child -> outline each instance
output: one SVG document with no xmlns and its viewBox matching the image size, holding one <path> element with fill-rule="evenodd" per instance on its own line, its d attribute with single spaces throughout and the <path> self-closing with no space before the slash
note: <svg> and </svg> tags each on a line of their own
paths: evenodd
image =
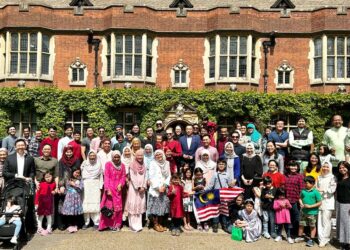
<svg viewBox="0 0 350 250">
<path fill-rule="evenodd" d="M 315 187 L 315 178 L 311 176 L 306 176 L 304 180 L 305 184 L 305 189 L 301 190 L 300 200 L 299 198 L 300 207 L 302 208 L 301 213 L 301 218 L 299 226 L 298 236 L 295 240 L 296 243 L 304 241 L 303 235 L 305 226 L 310 226 L 310 234 L 311 238 L 307 242 L 305 246 L 312 247 L 314 244 L 312 239 L 316 236 L 316 221 L 318 213 L 319 208 L 322 202 L 321 194 L 319 192 Z"/>
<path fill-rule="evenodd" d="M 285 192 L 283 189 L 279 188 L 276 192 L 276 197 L 274 201 L 273 208 L 275 211 L 275 222 L 277 225 L 277 236 L 275 239 L 276 242 L 283 240 L 281 236 L 283 225 L 284 227 L 287 235 L 287 239 L 288 243 L 293 244 L 294 242 L 292 238 L 291 239 L 290 230 L 291 221 L 290 214 L 290 210 L 292 207 L 288 199 L 287 200 L 285 196 Z"/>
<path fill-rule="evenodd" d="M 36 195 L 38 195 L 38 207 L 37 211 L 38 219 L 38 228 L 37 232 L 42 235 L 44 236 L 52 233 L 52 229 L 53 209 L 54 196 L 55 192 L 56 184 L 53 180 L 53 176 L 51 172 L 47 171 L 49 172 L 44 173 L 43 177 L 43 181 L 39 184 L 39 189 Z M 44 217 L 46 217 L 47 221 L 47 227 L 45 231 L 42 226 L 42 225 Z"/>
<path fill-rule="evenodd" d="M 325 162 L 337 161 L 336 157 L 332 154 L 331 153 L 331 152 L 328 147 L 329 146 L 324 145 L 320 145 L 319 150 L 319 155 L 321 163 L 321 165 Z"/>
<path fill-rule="evenodd" d="M 6 217 L 10 217 L 9 222 L 8 220 L 9 225 L 11 223 L 16 225 L 14 235 L 11 239 L 10 242 L 14 244 L 17 244 L 17 239 L 21 229 L 22 223 L 21 219 L 19 216 L 20 213 L 22 213 L 21 207 L 18 205 L 16 200 L 15 197 L 10 196 L 7 200 L 7 205 L 3 212 L 6 213 L 13 214 L 11 217 L 10 215 L 6 216 L 5 213 L 0 219 L 0 227 L 6 224 Z"/>
<path fill-rule="evenodd" d="M 258 215 L 254 209 L 254 201 L 251 199 L 247 199 L 244 203 L 245 208 L 239 212 L 240 219 L 236 220 L 235 225 L 237 227 L 239 227 L 243 229 L 243 236 L 246 242 L 249 243 L 256 241 L 260 238 L 261 234 L 261 221 Z"/>
<path fill-rule="evenodd" d="M 203 192 L 206 186 L 206 180 L 203 175 L 203 170 L 200 168 L 195 168 L 194 172 L 193 189 L 191 189 L 195 192 Z M 199 231 L 203 231 L 203 227 L 205 231 L 209 231 L 209 227 L 207 222 L 202 222 L 204 223 L 198 223 L 197 228 Z"/>
<path fill-rule="evenodd" d="M 229 208 L 230 218 L 233 225 L 240 217 L 239 216 L 239 211 L 243 210 L 244 208 L 244 196 L 245 195 L 241 194 L 237 196 L 234 202 L 229 205 Z M 231 224 L 228 228 L 229 231 L 232 231 L 232 226 Z"/>
<path fill-rule="evenodd" d="M 70 233 L 78 232 L 77 223 L 78 225 L 79 215 L 83 215 L 82 200 L 81 196 L 83 188 L 83 183 L 80 177 L 81 175 L 79 166 L 72 169 L 72 174 L 71 178 L 67 181 L 66 186 L 66 194 L 62 208 L 62 214 L 67 216 L 67 221 L 69 221 L 70 225 L 67 229 Z"/>
<path fill-rule="evenodd" d="M 183 188 L 180 184 L 180 179 L 178 175 L 177 174 L 173 174 L 171 178 L 171 184 L 169 187 L 168 192 L 168 196 L 170 200 L 170 215 L 172 219 L 173 227 L 171 231 L 171 235 L 174 236 L 180 236 L 180 232 L 181 220 L 182 220 L 184 216 L 183 203 Z"/>
<path fill-rule="evenodd" d="M 261 197 L 261 192 L 264 186 L 263 183 L 263 179 L 260 177 L 254 177 L 253 182 L 253 186 L 254 186 L 252 190 L 255 197 L 254 200 L 254 209 L 258 214 L 261 219 L 262 214 Z"/>
<path fill-rule="evenodd" d="M 188 170 L 186 169 L 190 169 L 189 165 L 190 164 L 186 162 L 182 162 L 180 167 L 180 171 L 178 172 L 182 173 L 182 179 L 185 179 L 185 172 Z"/>
<path fill-rule="evenodd" d="M 184 197 L 183 201 L 185 214 L 184 219 L 184 229 L 189 231 L 193 230 L 193 229 L 190 223 L 190 214 L 193 210 L 193 194 L 194 192 L 192 191 L 193 185 L 192 173 L 191 169 L 187 169 L 184 174 L 184 178 L 183 178 L 182 182 L 184 189 Z"/>
<path fill-rule="evenodd" d="M 331 228 L 331 221 L 332 213 L 335 207 L 334 204 L 335 203 L 334 196 L 335 191 L 337 186 L 335 177 L 332 173 L 332 164 L 329 162 L 323 162 L 321 169 L 321 174 L 318 179 L 316 186 L 322 197 L 322 203 L 319 209 L 318 220 L 318 235 L 319 247 L 324 247 L 328 244 L 330 240 Z"/>
<path fill-rule="evenodd" d="M 235 186 L 235 183 L 230 176 L 226 171 L 226 161 L 221 159 L 219 159 L 217 165 L 217 173 L 214 173 L 214 174 L 211 179 L 210 183 L 206 189 L 207 190 L 226 188 Z M 230 233 L 227 228 L 229 219 L 228 216 L 222 215 L 222 213 L 219 217 L 213 218 L 213 232 L 216 233 L 218 232 L 218 224 L 221 217 L 222 223 L 222 228 L 225 232 Z"/>
<path fill-rule="evenodd" d="M 274 220 L 275 218 L 275 214 L 273 208 L 273 203 L 276 191 L 276 190 L 273 186 L 273 182 L 271 178 L 272 177 L 267 176 L 263 178 L 263 180 L 264 188 L 262 189 L 261 196 L 262 209 L 263 219 L 263 235 L 266 239 L 270 239 L 271 235 L 273 237 L 271 238 L 276 238 L 275 228 L 275 224 Z"/>
</svg>

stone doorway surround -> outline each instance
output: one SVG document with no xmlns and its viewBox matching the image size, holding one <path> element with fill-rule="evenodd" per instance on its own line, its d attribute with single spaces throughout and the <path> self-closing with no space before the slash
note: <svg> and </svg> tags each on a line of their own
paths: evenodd
<svg viewBox="0 0 350 250">
<path fill-rule="evenodd" d="M 175 128 L 176 125 L 181 125 L 183 129 L 188 124 L 194 124 L 199 122 L 199 118 L 197 112 L 197 111 L 193 106 L 185 104 L 184 104 L 180 102 L 174 104 L 169 108 L 165 111 L 164 127 L 167 128 L 171 127 Z"/>
</svg>

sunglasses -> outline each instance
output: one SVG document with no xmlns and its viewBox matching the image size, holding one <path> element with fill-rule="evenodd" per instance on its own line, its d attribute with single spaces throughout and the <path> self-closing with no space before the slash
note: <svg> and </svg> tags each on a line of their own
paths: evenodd
<svg viewBox="0 0 350 250">
<path fill-rule="evenodd" d="M 232 138 L 240 138 L 237 136 L 232 136 Z"/>
</svg>

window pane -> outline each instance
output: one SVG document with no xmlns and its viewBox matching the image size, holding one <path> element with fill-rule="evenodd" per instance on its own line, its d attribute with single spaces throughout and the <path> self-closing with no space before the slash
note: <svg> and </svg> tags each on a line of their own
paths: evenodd
<svg viewBox="0 0 350 250">
<path fill-rule="evenodd" d="M 44 74 L 48 75 L 49 73 L 49 65 L 50 55 L 45 53 L 42 53 L 42 58 L 41 73 Z"/>
<path fill-rule="evenodd" d="M 133 113 L 127 112 L 125 112 L 125 123 L 133 123 L 134 122 L 133 119 Z"/>
<path fill-rule="evenodd" d="M 133 51 L 133 43 L 132 36 L 128 35 L 129 36 L 125 36 L 125 53 L 132 53 Z"/>
<path fill-rule="evenodd" d="M 334 64 L 335 62 L 334 57 L 328 57 L 327 60 L 327 77 L 330 78 L 334 78 Z"/>
<path fill-rule="evenodd" d="M 181 83 L 186 83 L 186 77 L 187 73 L 186 75 L 187 72 L 185 71 L 181 71 Z"/>
<path fill-rule="evenodd" d="M 132 75 L 132 56 L 130 55 L 126 55 L 125 58 L 125 75 Z"/>
<path fill-rule="evenodd" d="M 283 82 L 283 71 L 278 71 L 278 84 L 283 84 L 284 80 Z"/>
<path fill-rule="evenodd" d="M 116 36 L 116 53 L 123 53 L 123 37 L 119 35 L 120 36 Z"/>
<path fill-rule="evenodd" d="M 230 59 L 229 64 L 229 77 L 237 77 L 237 57 L 235 56 L 230 56 L 229 61 Z"/>
<path fill-rule="evenodd" d="M 322 56 L 322 41 L 319 37 L 318 39 L 315 39 L 315 56 Z"/>
<path fill-rule="evenodd" d="M 48 52 L 50 52 L 49 49 L 49 36 L 45 35 L 43 35 L 42 38 L 42 52 L 50 53 Z"/>
<path fill-rule="evenodd" d="M 347 57 L 347 78 L 350 78 L 350 57 Z"/>
<path fill-rule="evenodd" d="M 246 61 L 246 57 L 240 57 L 239 60 L 239 77 L 246 77 L 246 66 L 247 68 Z"/>
<path fill-rule="evenodd" d="M 20 37 L 20 50 L 23 51 L 27 51 L 28 49 L 28 33 L 22 33 Z"/>
<path fill-rule="evenodd" d="M 328 38 L 327 41 L 327 54 L 330 55 L 334 55 L 334 38 Z"/>
<path fill-rule="evenodd" d="M 29 71 L 29 73 L 34 74 L 36 73 L 37 63 L 37 53 L 30 53 Z"/>
<path fill-rule="evenodd" d="M 210 78 L 214 78 L 215 76 L 215 57 L 210 57 L 209 60 L 209 76 Z"/>
<path fill-rule="evenodd" d="M 216 55 L 215 54 L 215 37 L 212 38 L 211 37 L 209 43 L 210 41 L 210 56 Z"/>
<path fill-rule="evenodd" d="M 344 64 L 345 62 L 344 57 L 338 57 L 337 60 L 337 77 L 340 78 L 344 78 Z"/>
<path fill-rule="evenodd" d="M 18 34 L 16 33 L 11 33 L 11 50 L 14 51 L 18 51 Z"/>
<path fill-rule="evenodd" d="M 15 74 L 17 73 L 18 69 L 18 54 L 16 53 L 11 53 L 11 60 L 10 69 L 10 73 Z"/>
<path fill-rule="evenodd" d="M 290 84 L 290 71 L 286 71 L 285 74 L 285 84 Z"/>
<path fill-rule="evenodd" d="M 247 52 L 247 37 L 240 37 L 240 54 L 246 54 Z"/>
<path fill-rule="evenodd" d="M 73 114 L 74 118 L 73 122 L 81 122 L 81 118 L 82 112 L 74 112 Z"/>
<path fill-rule="evenodd" d="M 315 67 L 314 71 L 315 75 L 315 79 L 321 78 L 322 76 L 322 58 L 316 58 L 315 61 Z"/>
<path fill-rule="evenodd" d="M 27 53 L 20 53 L 20 73 L 27 73 Z"/>
<path fill-rule="evenodd" d="M 37 34 L 35 33 L 31 33 L 30 36 L 30 51 L 37 51 Z"/>
<path fill-rule="evenodd" d="M 350 55 L 350 37 L 347 37 L 347 55 Z"/>
<path fill-rule="evenodd" d="M 181 83 L 180 82 L 180 71 L 179 70 L 175 70 L 175 84 Z"/>
<path fill-rule="evenodd" d="M 227 57 L 225 56 L 220 56 L 220 77 L 227 77 Z"/>
<path fill-rule="evenodd" d="M 84 69 L 79 69 L 79 81 L 84 81 Z"/>
<path fill-rule="evenodd" d="M 343 55 L 345 54 L 344 37 L 338 37 L 337 40 L 337 55 Z"/>
<path fill-rule="evenodd" d="M 227 42 L 228 38 L 226 37 L 221 37 L 220 40 L 220 54 L 227 54 Z"/>
<path fill-rule="evenodd" d="M 142 53 L 142 37 L 140 36 L 135 36 L 135 53 Z"/>
<path fill-rule="evenodd" d="M 147 52 L 146 53 L 150 55 L 152 54 L 152 39 L 151 38 L 147 38 Z"/>
<path fill-rule="evenodd" d="M 115 62 L 116 66 L 115 64 L 116 71 L 116 75 L 121 76 L 119 75 L 123 75 L 123 56 L 121 55 L 116 55 L 116 60 Z"/>
<path fill-rule="evenodd" d="M 152 77 L 152 58 L 151 56 L 147 56 L 146 61 L 146 76 L 148 77 Z"/>
<path fill-rule="evenodd" d="M 107 62 L 107 76 L 110 76 L 111 74 L 111 57 L 110 56 L 106 56 Z"/>
<path fill-rule="evenodd" d="M 111 35 L 108 35 L 106 39 L 107 43 L 107 54 L 110 54 L 111 52 Z"/>
<path fill-rule="evenodd" d="M 134 66 L 135 70 L 134 68 L 134 75 L 137 76 L 141 76 L 142 68 L 142 56 L 140 55 L 138 55 L 134 57 L 135 61 Z"/>
<path fill-rule="evenodd" d="M 230 54 L 237 54 L 237 37 L 235 37 L 231 36 L 230 39 Z"/>
<path fill-rule="evenodd" d="M 72 81 L 74 82 L 78 81 L 78 69 L 74 68 L 73 70 L 72 68 Z"/>
</svg>

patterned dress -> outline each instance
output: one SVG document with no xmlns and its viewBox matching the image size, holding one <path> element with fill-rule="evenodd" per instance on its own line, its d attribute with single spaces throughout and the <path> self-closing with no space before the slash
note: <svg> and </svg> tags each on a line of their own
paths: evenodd
<svg viewBox="0 0 350 250">
<path fill-rule="evenodd" d="M 71 215 L 71 216 L 75 215 L 79 215 L 83 214 L 82 199 L 81 197 L 83 188 L 83 181 L 81 180 L 75 180 L 75 186 L 71 186 L 68 181 L 66 187 L 66 194 L 64 202 L 62 208 L 61 213 L 64 215 Z"/>
</svg>

